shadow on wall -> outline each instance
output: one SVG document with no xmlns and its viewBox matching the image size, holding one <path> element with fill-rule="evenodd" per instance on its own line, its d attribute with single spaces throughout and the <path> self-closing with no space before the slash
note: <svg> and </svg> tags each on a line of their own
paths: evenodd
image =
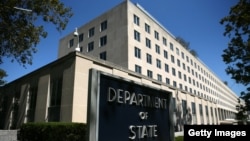
<svg viewBox="0 0 250 141">
<path fill-rule="evenodd" d="M 187 103 L 181 99 L 180 95 L 177 90 L 176 93 L 176 108 L 174 110 L 174 128 L 175 132 L 180 132 L 184 130 L 184 126 L 185 124 L 188 125 L 192 124 L 192 119 L 191 108 L 189 107 L 187 107 Z"/>
</svg>

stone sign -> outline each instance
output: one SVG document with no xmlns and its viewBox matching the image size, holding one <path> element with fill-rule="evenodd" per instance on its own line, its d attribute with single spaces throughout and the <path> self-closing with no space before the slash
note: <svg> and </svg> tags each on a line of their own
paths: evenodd
<svg viewBox="0 0 250 141">
<path fill-rule="evenodd" d="M 119 77 L 111 75 L 106 74 L 95 70 L 91 70 L 90 85 L 89 94 L 89 100 L 88 119 L 90 134 L 90 141 L 127 141 L 131 140 L 150 141 L 173 141 L 174 137 L 173 124 L 172 120 L 171 93 L 166 91 L 135 83 L 129 80 Z"/>
</svg>

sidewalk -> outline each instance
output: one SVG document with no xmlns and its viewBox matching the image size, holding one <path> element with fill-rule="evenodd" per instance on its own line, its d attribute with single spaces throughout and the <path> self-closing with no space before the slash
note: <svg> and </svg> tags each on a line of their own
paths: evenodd
<svg viewBox="0 0 250 141">
<path fill-rule="evenodd" d="M 0 130 L 0 141 L 17 141 L 17 130 Z"/>
</svg>

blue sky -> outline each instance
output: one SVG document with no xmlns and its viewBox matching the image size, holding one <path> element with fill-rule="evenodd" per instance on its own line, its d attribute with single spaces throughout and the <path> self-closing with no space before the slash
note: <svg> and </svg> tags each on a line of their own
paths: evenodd
<svg viewBox="0 0 250 141">
<path fill-rule="evenodd" d="M 190 48 L 196 50 L 200 59 L 223 81 L 227 81 L 230 88 L 239 95 L 241 91 L 246 88 L 236 83 L 225 72 L 226 65 L 222 60 L 221 56 L 229 41 L 228 37 L 223 37 L 224 26 L 219 23 L 220 19 L 228 15 L 230 7 L 236 4 L 238 0 L 130 0 L 134 3 L 138 3 L 156 19 L 175 36 L 179 36 L 191 43 L 190 44 Z M 15 62 L 11 64 L 10 59 L 4 59 L 4 63 L 0 67 L 6 70 L 8 74 L 7 81 L 10 82 L 49 63 L 57 59 L 57 54 L 59 42 L 59 39 L 74 31 L 75 27 L 78 27 L 86 23 L 106 11 L 122 2 L 124 0 L 62 0 L 66 6 L 72 7 L 74 15 L 70 20 L 66 29 L 62 32 L 58 32 L 53 25 L 45 23 L 36 23 L 39 24 L 43 24 L 48 33 L 47 39 L 42 39 L 38 46 L 38 52 L 33 55 L 33 65 L 28 65 L 24 68 Z"/>
</svg>

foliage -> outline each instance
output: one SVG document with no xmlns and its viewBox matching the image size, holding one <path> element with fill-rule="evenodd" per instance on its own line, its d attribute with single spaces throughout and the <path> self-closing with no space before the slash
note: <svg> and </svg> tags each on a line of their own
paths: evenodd
<svg viewBox="0 0 250 141">
<path fill-rule="evenodd" d="M 198 53 L 193 49 L 192 48 L 189 52 L 195 57 L 198 57 Z"/>
<path fill-rule="evenodd" d="M 184 139 L 184 137 L 182 136 L 177 136 L 176 138 L 175 136 L 175 141 L 183 141 Z"/>
<path fill-rule="evenodd" d="M 183 39 L 183 38 L 179 36 L 177 37 L 176 38 L 177 43 L 178 42 L 187 50 L 195 57 L 198 57 L 198 53 L 193 49 L 190 49 L 189 45 L 190 47 L 190 43 Z"/>
<path fill-rule="evenodd" d="M 189 47 L 190 43 L 186 41 L 181 37 L 177 36 L 179 37 L 176 37 L 176 41 L 180 43 L 182 46 L 188 50 L 189 50 Z"/>
<path fill-rule="evenodd" d="M 247 111 L 247 110 L 246 106 L 243 105 L 241 100 L 242 99 L 238 98 L 238 105 L 236 105 L 236 111 L 237 109 L 238 113 L 236 113 L 236 119 L 242 121 L 246 121 L 247 117 L 247 113 L 246 115 Z"/>
<path fill-rule="evenodd" d="M 82 123 L 68 123 L 54 122 L 51 122 L 47 123 L 27 123 L 22 125 L 20 129 L 19 140 L 22 141 L 85 141 L 86 139 L 87 130 L 86 129 L 86 125 Z"/>
<path fill-rule="evenodd" d="M 249 107 L 250 99 L 250 0 L 239 0 L 239 1 L 235 6 L 231 7 L 229 14 L 229 15 L 221 19 L 220 24 L 225 25 L 225 29 L 224 36 L 228 36 L 230 40 L 228 46 L 223 52 L 222 56 L 223 60 L 228 66 L 226 69 L 227 74 L 231 75 L 232 79 L 233 79 L 238 83 L 245 85 L 247 87 L 246 92 L 242 92 L 241 94 L 241 98 L 245 100 L 248 110 L 250 110 L 250 105 Z"/>
<path fill-rule="evenodd" d="M 40 38 L 46 38 L 47 33 L 44 29 L 43 24 L 38 22 L 42 21 L 45 23 L 50 23 L 56 26 L 56 29 L 59 31 L 64 30 L 69 20 L 72 15 L 71 8 L 65 7 L 63 3 L 58 0 L 1 0 L 0 5 L 0 64 L 3 63 L 3 58 L 6 57 L 11 58 L 11 62 L 15 60 L 20 64 L 24 66 L 27 64 L 32 64 L 32 54 L 37 52 L 36 46 L 40 42 Z"/>
<path fill-rule="evenodd" d="M 4 79 L 4 77 L 7 77 L 7 73 L 2 69 L 0 67 L 0 86 L 3 86 L 6 82 Z"/>
</svg>

